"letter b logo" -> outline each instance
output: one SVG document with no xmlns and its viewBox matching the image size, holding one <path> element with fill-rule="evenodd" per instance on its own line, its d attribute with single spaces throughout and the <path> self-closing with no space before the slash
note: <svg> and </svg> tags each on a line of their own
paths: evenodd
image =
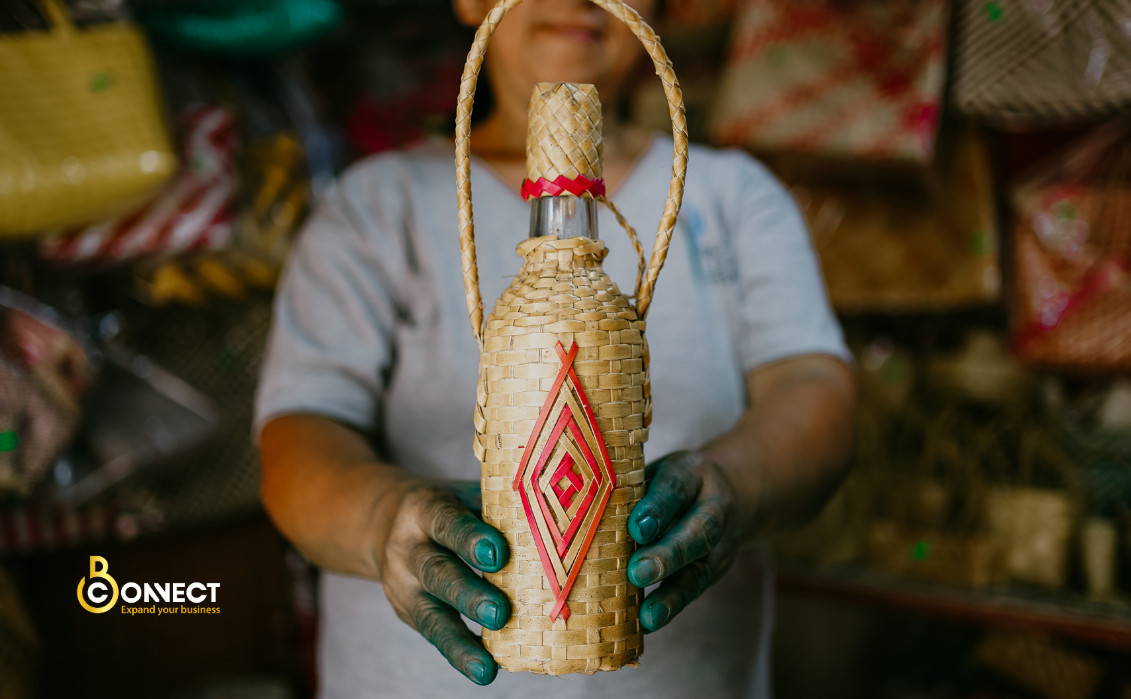
<svg viewBox="0 0 1131 699">
<path fill-rule="evenodd" d="M 81 579 L 77 589 L 77 596 L 81 606 L 87 611 L 93 613 L 104 613 L 110 609 L 116 604 L 119 594 L 118 586 L 114 578 L 108 574 L 108 562 L 102 556 L 91 556 L 89 577 L 91 582 L 89 590 L 89 603 L 84 592 L 87 581 L 86 577 Z M 101 605 L 93 607 L 90 602 Z"/>
</svg>

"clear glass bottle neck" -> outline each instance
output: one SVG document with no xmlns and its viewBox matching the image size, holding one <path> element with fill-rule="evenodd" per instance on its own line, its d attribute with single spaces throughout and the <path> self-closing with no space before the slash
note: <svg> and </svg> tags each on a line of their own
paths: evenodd
<svg viewBox="0 0 1131 699">
<path fill-rule="evenodd" d="M 540 197 L 531 202 L 530 230 L 529 237 L 534 238 L 553 235 L 561 239 L 575 237 L 584 237 L 598 240 L 597 209 L 597 201 L 590 197 L 578 197 L 570 195 Z"/>
</svg>

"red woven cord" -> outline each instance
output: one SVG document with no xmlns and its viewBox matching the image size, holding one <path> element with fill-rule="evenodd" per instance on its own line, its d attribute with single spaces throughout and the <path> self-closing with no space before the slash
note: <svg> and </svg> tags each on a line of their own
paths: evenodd
<svg viewBox="0 0 1131 699">
<path fill-rule="evenodd" d="M 548 194 L 552 196 L 558 196 L 564 194 L 571 194 L 575 196 L 581 196 L 587 193 L 595 197 L 604 197 L 606 192 L 603 178 L 590 179 L 582 174 L 570 179 L 561 174 L 555 180 L 551 181 L 540 176 L 536 182 L 526 178 L 522 185 L 521 192 L 524 200 Z"/>
</svg>

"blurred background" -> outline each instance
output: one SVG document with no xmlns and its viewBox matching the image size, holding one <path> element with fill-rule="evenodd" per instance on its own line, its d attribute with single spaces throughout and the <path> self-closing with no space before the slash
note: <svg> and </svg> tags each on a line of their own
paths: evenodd
<svg viewBox="0 0 1131 699">
<path fill-rule="evenodd" d="M 756 153 L 787 184 L 808 220 L 831 298 L 857 358 L 861 399 L 854 473 L 813 526 L 779 543 L 775 679 L 778 697 L 1131 699 L 1131 1 L 1116 0 L 668 0 L 660 30 L 684 87 L 693 139 Z M 271 293 L 296 231 L 333 176 L 360 157 L 451 133 L 458 82 L 470 37 L 443 0 L 1 0 L 0 5 L 0 699 L 75 696 L 302 699 L 315 690 L 316 571 L 273 530 L 258 503 L 258 463 L 249 439 L 251 402 L 270 315 Z M 105 556 L 121 580 L 220 581 L 222 615 L 156 618 L 88 614 L 73 597 L 91 555 Z M 647 128 L 669 129 L 661 86 L 645 69 L 631 99 L 614 107 Z"/>
</svg>

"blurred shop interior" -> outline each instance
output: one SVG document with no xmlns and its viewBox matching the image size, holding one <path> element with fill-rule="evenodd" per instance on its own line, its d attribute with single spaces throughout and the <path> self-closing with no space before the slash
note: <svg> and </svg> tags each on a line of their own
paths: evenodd
<svg viewBox="0 0 1131 699">
<path fill-rule="evenodd" d="M 777 543 L 778 600 L 774 680 L 779 699 L 876 697 L 882 699 L 1131 699 L 1131 13 L 1117 0 L 668 0 L 660 31 L 681 80 L 694 141 L 746 149 L 761 158 L 789 188 L 808 221 L 833 303 L 857 360 L 860 399 L 854 470 L 812 526 Z M 250 440 L 252 402 L 278 276 L 303 219 L 338 172 L 360 158 L 451 132 L 461 70 L 471 36 L 442 0 L 4 0 L 0 7 L 0 688 L 0 699 L 67 696 L 304 699 L 315 688 L 316 570 L 276 532 L 259 505 L 257 456 Z M 137 618 L 87 614 L 73 596 L 91 555 L 105 556 L 135 579 L 220 580 L 229 602 L 219 617 Z M 644 69 L 625 113 L 649 129 L 670 130 L 662 85 Z M 62 160 L 62 175 L 34 172 L 13 143 Z M 143 167 L 119 167 L 93 144 L 104 143 Z M 80 69 L 95 54 L 108 68 L 93 75 Z"/>
</svg>

